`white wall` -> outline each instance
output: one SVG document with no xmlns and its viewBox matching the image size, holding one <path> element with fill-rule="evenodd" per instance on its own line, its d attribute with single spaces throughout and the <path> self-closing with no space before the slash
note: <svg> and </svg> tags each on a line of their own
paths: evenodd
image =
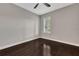
<svg viewBox="0 0 79 59">
<path fill-rule="evenodd" d="M 2 49 L 10 46 L 15 45 L 22 42 L 28 41 L 29 39 L 33 39 L 33 37 L 38 35 L 38 28 L 39 22 L 38 24 L 39 17 L 36 15 L 32 13 L 21 8 L 16 6 L 17 5 L 9 4 L 3 3 L 5 4 L 1 3 L 3 4 L 0 4 L 0 49 Z"/>
<path fill-rule="evenodd" d="M 52 18 L 52 30 L 50 35 L 49 33 L 48 37 L 47 34 L 42 34 L 42 37 L 47 37 L 52 38 L 50 39 L 54 40 L 67 43 L 70 44 L 79 46 L 79 4 L 76 4 L 63 8 L 60 9 L 49 13 L 41 16 L 43 18 L 44 17 L 51 16 Z"/>
<path fill-rule="evenodd" d="M 0 49 L 1 49 L 14 45 L 24 42 L 37 38 L 39 33 L 40 33 L 40 36 L 38 37 L 51 38 L 53 40 L 64 42 L 69 44 L 78 45 L 79 47 L 79 25 L 78 27 L 79 23 L 79 4 L 76 4 L 60 9 L 53 12 L 51 12 L 47 14 L 41 16 L 41 20 L 38 19 L 40 19 L 39 16 L 32 13 L 23 9 L 24 8 L 17 7 L 16 5 L 10 4 L 0 4 Z M 52 18 L 52 29 L 50 34 L 45 34 L 41 31 L 38 30 L 42 30 L 42 19 L 44 17 L 48 17 L 46 16 L 51 16 Z M 41 22 L 40 25 L 41 27 L 39 27 L 39 22 Z"/>
</svg>

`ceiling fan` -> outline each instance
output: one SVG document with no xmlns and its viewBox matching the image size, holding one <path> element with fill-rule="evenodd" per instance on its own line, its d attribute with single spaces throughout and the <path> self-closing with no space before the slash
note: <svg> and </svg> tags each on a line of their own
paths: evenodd
<svg viewBox="0 0 79 59">
<path fill-rule="evenodd" d="M 52 6 L 48 3 L 43 3 L 45 6 L 50 7 Z M 38 3 L 37 3 L 34 7 L 35 10 L 38 6 L 40 4 Z"/>
</svg>

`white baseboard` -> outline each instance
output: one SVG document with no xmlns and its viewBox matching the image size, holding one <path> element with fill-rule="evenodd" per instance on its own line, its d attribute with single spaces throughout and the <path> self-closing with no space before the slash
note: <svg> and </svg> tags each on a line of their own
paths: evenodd
<svg viewBox="0 0 79 59">
<path fill-rule="evenodd" d="M 5 46 L 0 46 L 0 50 L 11 47 L 12 46 L 13 46 L 26 42 L 37 39 L 38 38 L 40 37 L 37 35 L 35 36 L 34 36 L 27 38 L 23 41 L 16 42 L 11 44 L 3 45 Z"/>
</svg>

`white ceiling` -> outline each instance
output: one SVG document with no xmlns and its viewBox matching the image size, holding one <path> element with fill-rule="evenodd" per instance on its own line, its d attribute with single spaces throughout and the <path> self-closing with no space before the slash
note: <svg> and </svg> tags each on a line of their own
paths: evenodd
<svg viewBox="0 0 79 59">
<path fill-rule="evenodd" d="M 44 5 L 40 3 L 38 7 L 35 9 L 32 8 L 37 4 L 35 3 L 16 3 L 16 5 L 21 7 L 32 12 L 37 14 L 40 15 L 53 11 L 57 9 L 65 7 L 72 4 L 73 3 L 48 3 L 52 6 L 51 7 L 47 7 Z"/>
</svg>

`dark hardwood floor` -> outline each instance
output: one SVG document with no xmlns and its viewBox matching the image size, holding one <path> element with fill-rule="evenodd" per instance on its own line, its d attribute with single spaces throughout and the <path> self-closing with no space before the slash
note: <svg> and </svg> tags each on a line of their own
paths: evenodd
<svg viewBox="0 0 79 59">
<path fill-rule="evenodd" d="M 38 51 L 39 47 L 39 43 L 38 40 L 34 39 L 36 40 L 34 40 L 27 42 L 14 46 L 1 50 L 0 53 L 1 56 L 36 56 L 40 54 L 39 49 Z"/>
<path fill-rule="evenodd" d="M 1 50 L 0 51 L 0 56 L 43 56 L 44 45 L 43 47 L 44 43 L 45 44 L 49 46 L 50 48 L 50 55 L 53 56 L 79 56 L 79 47 L 67 44 L 59 42 L 49 40 L 47 39 L 40 38 L 27 42 L 14 46 Z"/>
<path fill-rule="evenodd" d="M 75 46 L 63 43 L 54 41 L 49 40 L 45 39 L 42 39 L 43 43 L 50 46 L 51 51 L 50 52 L 51 56 L 79 56 L 79 47 L 77 46 Z"/>
</svg>

